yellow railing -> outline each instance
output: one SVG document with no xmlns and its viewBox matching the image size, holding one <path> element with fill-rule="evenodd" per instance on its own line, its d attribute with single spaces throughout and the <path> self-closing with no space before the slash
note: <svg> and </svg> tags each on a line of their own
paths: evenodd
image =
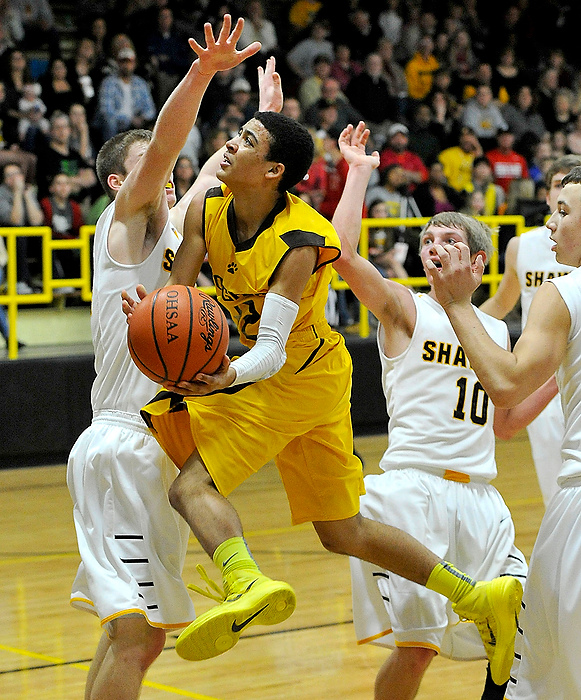
<svg viewBox="0 0 581 700">
<path fill-rule="evenodd" d="M 80 289 L 82 300 L 89 302 L 91 298 L 91 238 L 95 231 L 95 226 L 81 226 L 79 239 L 53 240 L 50 227 L 0 227 L 0 236 L 5 237 L 8 256 L 5 294 L 0 294 L 0 303 L 7 306 L 9 326 L 8 358 L 14 360 L 18 355 L 17 325 L 18 307 L 23 305 L 52 303 L 54 297 L 53 290 L 58 287 L 68 286 Z M 42 242 L 42 271 L 43 287 L 41 292 L 24 295 L 17 294 L 17 262 L 16 241 L 19 236 L 40 237 Z M 52 279 L 52 252 L 61 249 L 78 249 L 80 253 L 80 274 L 79 278 L 61 279 Z M 360 254 L 367 258 L 368 250 L 369 229 L 376 227 L 420 227 L 427 223 L 428 218 L 418 218 L 400 219 L 363 219 L 362 224 L 362 232 L 360 242 Z M 488 273 L 483 277 L 483 283 L 489 285 L 491 295 L 495 293 L 502 276 L 499 272 L 498 255 L 498 235 L 495 230 L 493 241 L 495 251 L 490 261 Z M 511 225 L 515 227 L 515 234 L 519 235 L 526 230 L 524 217 L 517 215 L 505 216 L 480 217 L 481 220 L 491 226 L 494 230 L 501 225 Z M 360 304 L 360 325 L 359 332 L 362 337 L 369 337 L 369 318 L 367 309 Z M 412 277 L 397 281 L 409 286 L 416 287 L 428 286 L 426 277 Z M 337 290 L 348 289 L 348 285 L 333 272 L 332 287 Z M 215 295 L 215 288 L 209 287 L 202 290 Z"/>
<path fill-rule="evenodd" d="M 493 241 L 494 251 L 488 266 L 488 273 L 483 276 L 483 284 L 488 284 L 490 296 L 495 293 L 502 276 L 499 272 L 498 245 L 498 233 L 497 228 L 502 225 L 510 225 L 515 227 L 515 235 L 519 235 L 528 229 L 525 225 L 525 218 L 520 215 L 507 215 L 503 216 L 476 217 L 490 226 L 493 231 Z M 360 238 L 359 251 L 363 257 L 368 258 L 368 251 L 369 229 L 381 227 L 401 227 L 399 226 L 421 228 L 429 221 L 429 217 L 401 219 L 397 218 L 375 219 L 362 219 L 362 230 Z M 361 337 L 369 337 L 369 317 L 368 310 L 360 303 L 359 332 Z M 426 277 L 409 277 L 396 280 L 410 287 L 424 287 L 428 285 Z M 348 289 L 347 283 L 340 279 L 334 270 L 332 285 L 335 290 Z"/>
<path fill-rule="evenodd" d="M 52 303 L 54 297 L 53 290 L 58 287 L 67 286 L 79 288 L 84 301 L 91 301 L 91 237 L 94 232 L 95 226 L 81 226 L 79 239 L 53 239 L 51 227 L 0 227 L 0 235 L 5 238 L 8 257 L 6 276 L 6 294 L 0 294 L 0 303 L 6 306 L 9 324 L 8 357 L 14 360 L 18 355 L 17 327 L 18 307 L 24 305 Z M 16 290 L 17 282 L 17 238 L 22 236 L 41 238 L 41 252 L 42 276 L 43 284 L 42 291 L 33 294 L 19 295 Z M 60 279 L 52 279 L 52 258 L 53 250 L 78 249 L 80 253 L 80 276 L 76 278 Z"/>
</svg>

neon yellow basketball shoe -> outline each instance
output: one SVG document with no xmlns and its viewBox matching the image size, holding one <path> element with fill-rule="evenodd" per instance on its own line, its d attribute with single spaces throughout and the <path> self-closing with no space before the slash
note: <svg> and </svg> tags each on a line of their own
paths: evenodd
<svg viewBox="0 0 581 700">
<path fill-rule="evenodd" d="M 220 603 L 200 616 L 180 633 L 176 643 L 176 652 L 183 658 L 189 660 L 201 660 L 208 659 L 226 652 L 237 643 L 242 632 L 248 627 L 255 624 L 272 625 L 281 623 L 291 615 L 296 605 L 296 596 L 291 586 L 285 582 L 272 580 L 258 571 L 236 572 L 236 579 L 231 575 L 227 577 L 226 592 L 222 591 L 216 583 L 209 578 L 202 566 L 197 566 L 198 572 L 214 593 L 208 589 L 204 590 L 192 584 L 187 587 Z"/>
<path fill-rule="evenodd" d="M 514 655 L 514 644 L 523 591 L 522 585 L 519 580 L 511 576 L 497 577 L 491 581 L 479 582 L 457 603 L 451 606 L 461 619 L 473 621 L 477 626 L 489 660 L 492 679 L 498 686 L 508 682 Z"/>
</svg>

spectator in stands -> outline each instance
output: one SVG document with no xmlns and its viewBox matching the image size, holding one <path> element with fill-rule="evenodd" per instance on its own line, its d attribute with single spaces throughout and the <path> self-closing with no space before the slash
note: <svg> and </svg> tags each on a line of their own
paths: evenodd
<svg viewBox="0 0 581 700">
<path fill-rule="evenodd" d="M 176 202 L 182 198 L 190 188 L 197 176 L 197 172 L 193 162 L 188 156 L 180 155 L 175 164 L 173 173 Z"/>
<path fill-rule="evenodd" d="M 515 144 L 519 144 L 520 140 L 527 134 L 533 134 L 536 139 L 541 140 L 547 130 L 542 118 L 535 106 L 535 98 L 530 85 L 525 84 L 520 86 L 516 94 L 511 98 L 510 102 L 501 107 L 502 114 L 508 126 L 515 135 Z"/>
<path fill-rule="evenodd" d="M 41 90 L 38 83 L 28 83 L 24 85 L 23 93 L 18 102 L 18 110 L 20 117 L 18 124 L 18 136 L 21 147 L 25 150 L 33 153 L 40 142 L 46 135 L 49 129 L 49 122 L 45 115 L 47 112 L 47 108 L 43 100 L 39 97 Z"/>
<path fill-rule="evenodd" d="M 46 106 L 47 116 L 50 117 L 54 111 L 59 110 L 67 113 L 73 103 L 77 103 L 83 101 L 83 94 L 78 83 L 74 81 L 69 80 L 67 67 L 62 58 L 55 58 L 50 63 L 47 71 L 40 81 L 40 85 L 42 89 L 42 98 Z"/>
<path fill-rule="evenodd" d="M 497 147 L 486 152 L 486 156 L 491 165 L 495 183 L 501 187 L 508 194 L 511 183 L 516 180 L 529 179 L 528 166 L 523 156 L 514 150 L 514 134 L 507 128 L 498 133 L 497 138 Z"/>
<path fill-rule="evenodd" d="M 243 15 L 245 22 L 242 33 L 237 45 L 239 50 L 246 47 L 255 41 L 259 41 L 262 49 L 244 63 L 244 75 L 254 83 L 258 65 L 263 65 L 269 56 L 279 57 L 279 43 L 274 23 L 266 16 L 264 4 L 261 0 L 249 0 Z"/>
<path fill-rule="evenodd" d="M 117 54 L 118 75 L 111 75 L 105 78 L 101 84 L 99 91 L 97 114 L 98 124 L 101 128 L 101 135 L 104 142 L 116 134 L 131 128 L 147 128 L 155 118 L 157 111 L 148 85 L 144 79 L 135 74 L 136 62 L 136 55 L 134 50 L 130 48 L 124 48 Z"/>
<path fill-rule="evenodd" d="M 538 109 L 543 121 L 548 129 L 548 124 L 552 121 L 554 114 L 554 102 L 555 96 L 559 87 L 558 81 L 559 77 L 558 72 L 555 68 L 547 68 L 541 74 L 536 85 L 536 89 L 538 96 Z"/>
<path fill-rule="evenodd" d="M 418 103 L 413 111 L 412 117 L 409 126 L 409 147 L 411 151 L 418 154 L 424 163 L 431 163 L 436 160 L 438 156 L 443 149 L 446 137 L 443 126 L 434 120 L 430 106 L 424 103 Z"/>
<path fill-rule="evenodd" d="M 96 156 L 96 152 L 91 139 L 90 131 L 85 108 L 82 103 L 73 103 L 69 110 L 69 120 L 71 131 L 69 142 L 71 148 L 79 153 L 86 162 L 90 165 L 94 165 Z"/>
<path fill-rule="evenodd" d="M 89 36 L 93 41 L 95 45 L 95 64 L 100 74 L 105 76 L 108 59 L 108 45 L 110 37 L 109 28 L 105 16 L 97 16 L 92 20 L 90 28 Z"/>
<path fill-rule="evenodd" d="M 362 67 L 361 63 L 352 59 L 350 49 L 348 44 L 340 43 L 335 46 L 335 58 L 331 65 L 331 69 L 330 76 L 338 81 L 342 92 L 345 92 L 350 82 L 353 78 L 361 73 Z"/>
<path fill-rule="evenodd" d="M 186 37 L 176 28 L 172 9 L 168 6 L 163 6 L 158 9 L 155 29 L 150 33 L 145 42 L 146 50 L 146 64 L 153 83 L 153 96 L 157 111 L 161 108 L 188 68 L 191 62 L 191 57 L 186 49 L 188 48 Z"/>
<path fill-rule="evenodd" d="M 575 72 L 571 65 L 566 60 L 563 50 L 559 47 L 553 46 L 555 47 L 550 48 L 546 61 L 542 67 L 544 69 L 549 68 L 557 71 L 557 83 L 560 88 L 572 88 L 574 84 Z"/>
<path fill-rule="evenodd" d="M 294 97 L 285 97 L 283 105 L 281 112 L 287 116 L 297 121 L 302 122 L 303 118 L 302 112 L 299 100 Z"/>
<path fill-rule="evenodd" d="M 395 60 L 394 53 L 394 44 L 388 39 L 384 37 L 379 40 L 377 47 L 377 52 L 381 57 L 383 65 L 383 77 L 387 81 L 390 94 L 394 103 L 394 120 L 399 121 L 405 120 L 407 116 L 409 91 L 405 72 L 401 65 Z"/>
<path fill-rule="evenodd" d="M 61 55 L 58 31 L 55 22 L 55 18 L 48 0 L 11 0 L 11 6 L 18 16 L 24 32 L 20 45 L 24 50 L 37 50 L 42 47 L 46 46 L 52 59 Z"/>
<path fill-rule="evenodd" d="M 449 185 L 445 176 L 443 167 L 441 162 L 435 160 L 429 167 L 428 179 L 417 186 L 414 191 L 414 198 L 423 217 L 431 217 L 441 212 L 448 211 L 458 211 L 464 206 L 465 198 L 462 193 L 460 193 Z"/>
<path fill-rule="evenodd" d="M 43 222 L 43 215 L 37 197 L 35 187 L 26 183 L 21 167 L 15 163 L 6 163 L 2 169 L 2 184 L 0 184 L 0 227 L 15 227 L 40 226 Z M 30 237 L 17 237 L 17 294 L 30 294 L 34 292 L 29 264 Z"/>
<path fill-rule="evenodd" d="M 573 94 L 571 90 L 567 88 L 559 88 L 556 92 L 552 104 L 552 109 L 547 109 L 544 119 L 545 126 L 550 133 L 554 133 L 559 130 L 566 132 L 573 126 L 576 116 L 573 112 Z"/>
<path fill-rule="evenodd" d="M 554 159 L 552 152 L 551 136 L 547 131 L 542 140 L 537 143 L 533 148 L 531 158 L 528 162 L 529 170 L 529 175 L 533 181 L 537 184 L 545 181 L 547 172 Z"/>
<path fill-rule="evenodd" d="M 348 166 L 339 149 L 338 144 L 338 138 L 340 134 L 340 130 L 336 127 L 335 128 L 321 134 L 323 156 L 326 168 L 326 178 L 324 195 L 319 205 L 318 211 L 327 219 L 331 220 L 341 197 L 344 187 L 348 170 Z"/>
<path fill-rule="evenodd" d="M 551 134 L 551 138 L 552 150 L 551 154 L 554 159 L 560 158 L 569 153 L 567 143 L 566 133 L 560 129 Z"/>
<path fill-rule="evenodd" d="M 84 105 L 88 116 L 88 120 L 91 121 L 94 114 L 96 102 L 96 94 L 101 81 L 104 76 L 100 72 L 98 62 L 95 42 L 90 37 L 82 37 L 78 41 L 74 55 L 66 62 L 67 68 L 67 76 L 72 85 L 77 87 L 81 95 L 80 103 Z"/>
<path fill-rule="evenodd" d="M 452 75 L 453 80 L 457 86 L 463 86 L 473 78 L 478 62 L 473 50 L 470 35 L 463 29 L 459 29 L 455 34 L 450 37 L 448 53 L 449 61 L 449 69 Z"/>
<path fill-rule="evenodd" d="M 442 151 L 438 157 L 443 166 L 443 172 L 449 184 L 460 193 L 468 188 L 471 181 L 474 159 L 483 155 L 483 150 L 479 141 L 473 129 L 467 126 L 461 126 L 459 129 L 457 145 L 448 148 Z"/>
<path fill-rule="evenodd" d="M 393 227 L 381 228 L 377 226 L 369 227 L 368 253 L 370 262 L 379 270 L 383 277 L 390 278 L 404 279 L 409 277 L 404 265 L 408 247 L 405 242 L 396 241 Z M 375 200 L 370 204 L 367 214 L 367 219 L 381 219 L 390 218 L 387 204 L 380 200 Z"/>
<path fill-rule="evenodd" d="M 332 60 L 327 56 L 322 54 L 314 58 L 313 65 L 313 75 L 301 82 L 299 89 L 298 95 L 302 110 L 305 111 L 322 97 L 322 86 L 324 81 L 330 77 Z"/>
<path fill-rule="evenodd" d="M 481 143 L 484 150 L 494 147 L 496 137 L 499 131 L 507 129 L 508 125 L 503 117 L 499 107 L 494 101 L 492 91 L 489 85 L 479 85 L 477 89 L 475 97 L 471 98 L 466 105 L 461 120 L 463 125 L 471 128 Z"/>
<path fill-rule="evenodd" d="M 389 126 L 393 121 L 396 111 L 396 99 L 391 95 L 390 87 L 383 74 L 384 70 L 382 57 L 377 53 L 370 53 L 365 59 L 363 72 L 352 79 L 347 91 L 347 96 L 353 106 L 363 117 L 371 131 L 375 141 L 382 135 L 384 141 Z"/>
<path fill-rule="evenodd" d="M 2 66 L 2 78 L 5 85 L 7 102 L 16 113 L 18 101 L 22 95 L 24 85 L 28 83 L 34 82 L 28 63 L 27 59 L 23 51 L 15 48 L 11 50 Z M 19 116 L 15 113 L 13 116 Z"/>
<path fill-rule="evenodd" d="M 574 124 L 571 130 L 566 134 L 567 142 L 567 148 L 570 153 L 577 155 L 581 155 L 581 114 L 577 114 Z"/>
<path fill-rule="evenodd" d="M 466 205 L 461 208 L 460 212 L 475 217 L 486 216 L 485 211 L 486 204 L 484 196 L 480 190 L 475 190 L 467 195 Z"/>
<path fill-rule="evenodd" d="M 422 36 L 422 31 L 420 23 L 421 11 L 421 5 L 416 1 L 404 4 L 404 23 L 402 28 L 400 41 L 395 45 L 396 53 L 396 58 L 403 66 L 407 63 L 417 50 L 418 44 Z"/>
<path fill-rule="evenodd" d="M 481 193 L 484 203 L 483 215 L 490 216 L 503 214 L 506 206 L 506 196 L 502 187 L 494 183 L 494 178 L 491 166 L 488 160 L 485 156 L 481 156 L 474 159 L 472 170 L 472 178 L 465 191 L 468 195 L 477 192 Z"/>
<path fill-rule="evenodd" d="M 348 20 L 343 29 L 339 31 L 337 39 L 340 42 L 349 46 L 352 59 L 361 63 L 363 62 L 369 53 L 377 44 L 383 33 L 377 23 L 371 21 L 370 13 L 363 7 L 359 5 L 348 14 Z"/>
<path fill-rule="evenodd" d="M 341 130 L 349 124 L 357 124 L 362 118 L 358 111 L 352 106 L 347 98 L 340 90 L 339 84 L 336 79 L 329 77 L 323 83 L 321 87 L 321 98 L 304 112 L 304 122 L 308 125 L 313 126 L 317 129 L 321 129 L 324 119 L 323 112 L 331 106 L 336 107 L 337 112 L 337 116 L 333 123 Z"/>
<path fill-rule="evenodd" d="M 20 146 L 18 132 L 18 119 L 14 115 L 18 113 L 8 105 L 6 98 L 6 93 L 4 83 L 0 80 L 0 168 L 8 163 L 17 163 L 21 168 L 25 176 L 25 179 L 28 184 L 34 184 L 36 180 L 36 163 L 37 159 L 35 154 L 30 152 L 24 151 Z"/>
<path fill-rule="evenodd" d="M 393 46 L 397 46 L 401 39 L 402 35 L 403 19 L 400 0 L 388 0 L 385 3 L 386 7 L 378 14 L 377 22 L 382 31 L 384 37 L 391 42 Z"/>
<path fill-rule="evenodd" d="M 293 192 L 309 204 L 318 211 L 325 196 L 327 185 L 327 165 L 324 144 L 324 132 L 318 131 L 313 135 L 313 139 L 315 150 L 313 160 L 305 177 L 294 188 Z"/>
<path fill-rule="evenodd" d="M 251 83 L 245 78 L 241 77 L 235 79 L 232 83 L 230 88 L 231 92 L 230 104 L 234 104 L 242 116 L 242 121 L 245 122 L 250 120 L 257 109 L 257 105 L 252 98 Z"/>
<path fill-rule="evenodd" d="M 325 55 L 332 61 L 334 58 L 334 51 L 332 42 L 328 39 L 329 35 L 329 28 L 327 22 L 317 20 L 312 23 L 310 30 L 310 36 L 300 41 L 290 49 L 286 56 L 287 64 L 296 77 L 301 81 L 313 75 L 315 58 L 320 55 Z"/>
<path fill-rule="evenodd" d="M 514 99 L 523 80 L 522 72 L 518 63 L 513 46 L 507 46 L 500 52 L 498 64 L 494 68 L 491 82 L 491 86 L 494 94 L 499 96 L 499 100 L 503 105 Z"/>
<path fill-rule="evenodd" d="M 436 90 L 431 92 L 426 103 L 430 106 L 432 114 L 434 133 L 440 135 L 444 147 L 451 142 L 453 133 L 458 124 L 457 120 L 455 116 L 457 112 L 455 108 L 456 103 L 455 99 L 450 97 L 447 93 L 439 90 Z"/>
<path fill-rule="evenodd" d="M 81 209 L 78 203 L 71 197 L 72 185 L 70 177 L 64 173 L 59 173 L 54 176 L 49 186 L 49 195 L 40 200 L 40 204 L 44 218 L 44 225 L 51 227 L 53 239 L 58 240 L 79 238 L 80 226 L 84 223 Z M 79 251 L 73 248 L 53 251 L 53 279 L 60 279 L 76 278 L 80 276 Z M 60 287 L 53 290 L 55 294 L 67 294 L 75 292 L 73 287 Z"/>
<path fill-rule="evenodd" d="M 402 167 L 406 186 L 411 186 L 412 190 L 414 186 L 426 180 L 428 176 L 428 171 L 425 165 L 419 156 L 408 149 L 409 137 L 409 130 L 404 124 L 396 123 L 391 126 L 388 131 L 388 142 L 385 148 L 380 152 L 380 164 L 379 168 L 380 172 L 390 165 L 396 163 Z"/>
<path fill-rule="evenodd" d="M 403 168 L 398 163 L 393 163 L 385 168 L 380 175 L 380 184 L 375 186 L 368 187 L 365 197 L 365 204 L 369 208 L 374 201 L 381 201 L 386 205 L 387 211 L 387 216 L 391 218 L 401 218 L 420 217 L 421 215 L 414 198 L 410 196 Z"/>
<path fill-rule="evenodd" d="M 59 173 L 64 173 L 70 176 L 73 195 L 78 201 L 82 201 L 89 195 L 91 190 L 96 184 L 96 177 L 93 167 L 70 145 L 71 129 L 69 116 L 57 111 L 51 116 L 48 142 L 41 147 L 38 152 L 37 175 L 39 194 L 41 198 L 49 195 L 49 186 L 54 176 Z"/>
<path fill-rule="evenodd" d="M 477 66 L 472 80 L 466 83 L 462 92 L 458 93 L 461 101 L 466 102 L 475 97 L 479 86 L 488 85 L 492 91 L 492 80 L 493 72 L 491 64 L 485 61 L 483 61 Z M 500 99 L 500 95 L 493 92 L 493 98 L 497 100 L 499 104 L 501 103 Z"/>
<path fill-rule="evenodd" d="M 0 10 L 0 60 L 4 60 L 4 55 L 9 53 L 10 49 L 14 48 L 24 35 L 24 30 L 19 16 L 10 3 L 4 0 Z"/>
<path fill-rule="evenodd" d="M 420 40 L 417 46 L 417 50 L 413 57 L 408 61 L 405 67 L 405 74 L 407 79 L 409 94 L 410 98 L 414 100 L 423 100 L 429 93 L 432 88 L 433 78 L 434 72 L 439 68 L 439 64 L 433 53 L 434 44 L 433 39 L 429 36 L 425 35 Z"/>
</svg>

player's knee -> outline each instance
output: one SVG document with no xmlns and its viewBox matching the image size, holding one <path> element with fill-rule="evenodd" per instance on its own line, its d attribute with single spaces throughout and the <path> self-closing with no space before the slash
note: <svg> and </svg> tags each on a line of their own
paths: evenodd
<svg viewBox="0 0 581 700">
<path fill-rule="evenodd" d="M 324 522 L 317 522 L 313 523 L 315 529 L 324 548 L 332 553 L 341 554 L 352 554 L 352 545 L 353 541 L 356 537 L 357 523 L 351 518 L 347 520 Z"/>
<path fill-rule="evenodd" d="M 407 672 L 417 677 L 423 675 L 431 662 L 436 655 L 436 651 L 427 648 L 419 647 L 409 647 L 404 649 L 407 653 Z"/>
<path fill-rule="evenodd" d="M 163 650 L 166 638 L 166 634 L 163 629 L 151 627 L 144 618 L 120 618 L 111 635 L 111 645 L 114 654 L 118 661 L 129 666 L 137 667 L 144 672 L 150 667 Z"/>
</svg>

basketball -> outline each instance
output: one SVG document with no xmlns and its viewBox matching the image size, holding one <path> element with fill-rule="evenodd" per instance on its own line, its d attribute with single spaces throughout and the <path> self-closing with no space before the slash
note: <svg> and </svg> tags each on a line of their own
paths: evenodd
<svg viewBox="0 0 581 700">
<path fill-rule="evenodd" d="M 213 298 L 193 287 L 181 285 L 174 285 L 155 290 L 146 296 L 137 306 L 129 319 L 128 344 L 130 355 L 141 372 L 156 383 L 190 381 L 199 373 L 212 374 L 218 369 L 228 348 L 229 336 L 227 320 L 220 306 Z"/>
</svg>

